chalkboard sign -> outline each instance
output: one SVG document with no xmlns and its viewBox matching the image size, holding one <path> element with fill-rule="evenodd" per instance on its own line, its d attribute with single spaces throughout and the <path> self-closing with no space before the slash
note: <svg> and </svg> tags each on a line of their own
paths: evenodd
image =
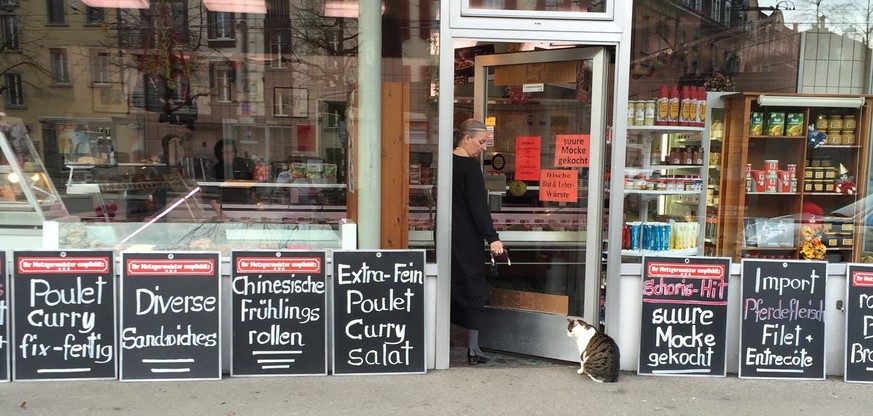
<svg viewBox="0 0 873 416">
<path fill-rule="evenodd" d="M 858 382 L 869 383 L 873 382 L 873 266 L 869 265 L 850 264 L 847 269 L 848 279 L 846 301 L 846 332 L 844 370 L 844 381 L 849 382 Z"/>
<path fill-rule="evenodd" d="M 115 354 L 116 322 L 115 309 L 114 260 L 112 251 L 16 251 L 13 255 L 12 304 L 13 328 L 13 380 L 100 379 L 113 379 L 117 377 Z"/>
<path fill-rule="evenodd" d="M 151 252 L 147 253 L 122 253 L 120 361 L 120 380 L 125 381 L 138 380 L 221 379 L 221 357 L 219 253 L 189 252 L 177 253 Z"/>
<path fill-rule="evenodd" d="M 661 375 L 715 376 L 726 376 L 726 333 L 728 286 L 730 258 L 682 258 L 644 257 L 640 346 L 638 374 Z"/>
<path fill-rule="evenodd" d="M 233 251 L 232 256 L 232 315 L 231 376 L 327 375 L 327 296 L 324 252 L 281 251 L 274 252 Z"/>
<path fill-rule="evenodd" d="M 740 347 L 739 378 L 752 378 L 825 379 L 825 326 L 824 319 L 827 263 L 820 261 L 794 260 L 755 260 L 743 259 L 742 264 L 742 294 L 740 308 Z"/>
<path fill-rule="evenodd" d="M 426 373 L 424 334 L 424 250 L 403 251 L 386 250 L 382 251 L 335 251 L 333 257 L 333 374 L 380 374 Z"/>
<path fill-rule="evenodd" d="M 8 301 L 9 297 L 8 292 L 9 285 L 6 258 L 6 252 L 0 249 L 0 382 L 7 382 L 11 379 L 10 362 L 10 350 L 9 346 L 10 334 L 10 325 L 7 324 L 9 317 Z"/>
</svg>

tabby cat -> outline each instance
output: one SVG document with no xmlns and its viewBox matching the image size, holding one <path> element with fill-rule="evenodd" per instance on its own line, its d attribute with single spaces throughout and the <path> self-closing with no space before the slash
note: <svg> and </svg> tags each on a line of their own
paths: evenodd
<svg viewBox="0 0 873 416">
<path fill-rule="evenodd" d="M 616 382 L 619 376 L 620 354 L 618 346 L 610 336 L 601 332 L 591 325 L 580 319 L 568 319 L 567 333 L 569 337 L 575 337 L 580 354 L 581 367 L 576 373 L 581 374 L 586 374 L 593 380 L 597 382 Z"/>
</svg>

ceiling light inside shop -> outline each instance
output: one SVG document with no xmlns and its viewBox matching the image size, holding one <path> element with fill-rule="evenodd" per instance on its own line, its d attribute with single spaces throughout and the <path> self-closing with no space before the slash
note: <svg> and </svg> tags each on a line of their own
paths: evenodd
<svg viewBox="0 0 873 416">
<path fill-rule="evenodd" d="M 92 8 L 108 8 L 131 9 L 148 9 L 150 6 L 148 0 L 82 0 L 83 3 Z"/>
<path fill-rule="evenodd" d="M 266 14 L 266 5 L 265 0 L 204 0 L 204 4 L 209 11 L 216 12 L 246 13 L 261 14 Z"/>
<path fill-rule="evenodd" d="M 352 18 L 357 18 L 359 13 L 358 0 L 328 0 L 325 4 L 324 16 L 327 17 Z M 381 6 L 381 13 L 384 15 L 385 7 L 384 2 Z"/>
<path fill-rule="evenodd" d="M 816 96 L 812 97 L 808 96 L 785 96 L 759 95 L 757 101 L 759 105 L 764 106 L 804 107 L 829 107 L 852 108 L 860 108 L 864 103 L 864 97 L 836 97 Z"/>
</svg>

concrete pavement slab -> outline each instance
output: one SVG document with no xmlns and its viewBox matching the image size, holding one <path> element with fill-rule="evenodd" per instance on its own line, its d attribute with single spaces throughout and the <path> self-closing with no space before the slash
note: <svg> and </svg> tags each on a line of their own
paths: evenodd
<svg viewBox="0 0 873 416">
<path fill-rule="evenodd" d="M 655 377 L 623 373 L 619 383 L 601 384 L 576 374 L 574 364 L 526 366 L 460 366 L 445 370 L 430 371 L 427 375 L 294 377 L 272 378 L 226 378 L 220 381 L 162 382 L 77 381 L 73 382 L 15 382 L 0 385 L 0 415 L 217 415 L 221 416 L 270 415 L 603 415 L 783 415 L 802 414 L 825 415 L 868 415 L 873 407 L 873 387 L 865 384 L 849 384 L 835 378 L 818 381 L 749 380 L 730 375 L 725 378 Z"/>
</svg>

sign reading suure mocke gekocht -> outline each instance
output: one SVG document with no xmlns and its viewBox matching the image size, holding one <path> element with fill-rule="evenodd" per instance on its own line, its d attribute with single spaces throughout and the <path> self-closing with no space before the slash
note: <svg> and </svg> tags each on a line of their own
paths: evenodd
<svg viewBox="0 0 873 416">
<path fill-rule="evenodd" d="M 116 330 L 114 268 L 113 252 L 109 251 L 16 251 L 13 255 L 12 301 L 13 329 L 13 380 L 88 379 L 116 379 Z"/>
<path fill-rule="evenodd" d="M 726 372 L 726 334 L 728 283 L 730 258 L 682 258 L 644 257 L 640 347 L 638 374 L 667 375 L 723 376 Z"/>
<path fill-rule="evenodd" d="M 742 292 L 740 308 L 740 332 L 739 377 L 747 378 L 825 379 L 825 302 L 827 263 L 822 261 L 794 260 L 755 260 L 743 259 L 742 264 Z"/>
<path fill-rule="evenodd" d="M 327 306 L 325 260 L 325 252 L 281 251 L 273 252 L 234 251 L 232 255 L 231 298 L 232 310 L 231 376 L 327 375 Z"/>
<path fill-rule="evenodd" d="M 386 250 L 382 251 L 334 251 L 333 259 L 333 374 L 371 374 L 422 373 L 426 372 L 424 332 L 424 250 Z"/>
<path fill-rule="evenodd" d="M 120 377 L 122 381 L 138 380 L 221 379 L 221 358 L 219 252 L 165 252 L 131 253 L 124 252 L 122 258 L 120 340 Z"/>
</svg>

